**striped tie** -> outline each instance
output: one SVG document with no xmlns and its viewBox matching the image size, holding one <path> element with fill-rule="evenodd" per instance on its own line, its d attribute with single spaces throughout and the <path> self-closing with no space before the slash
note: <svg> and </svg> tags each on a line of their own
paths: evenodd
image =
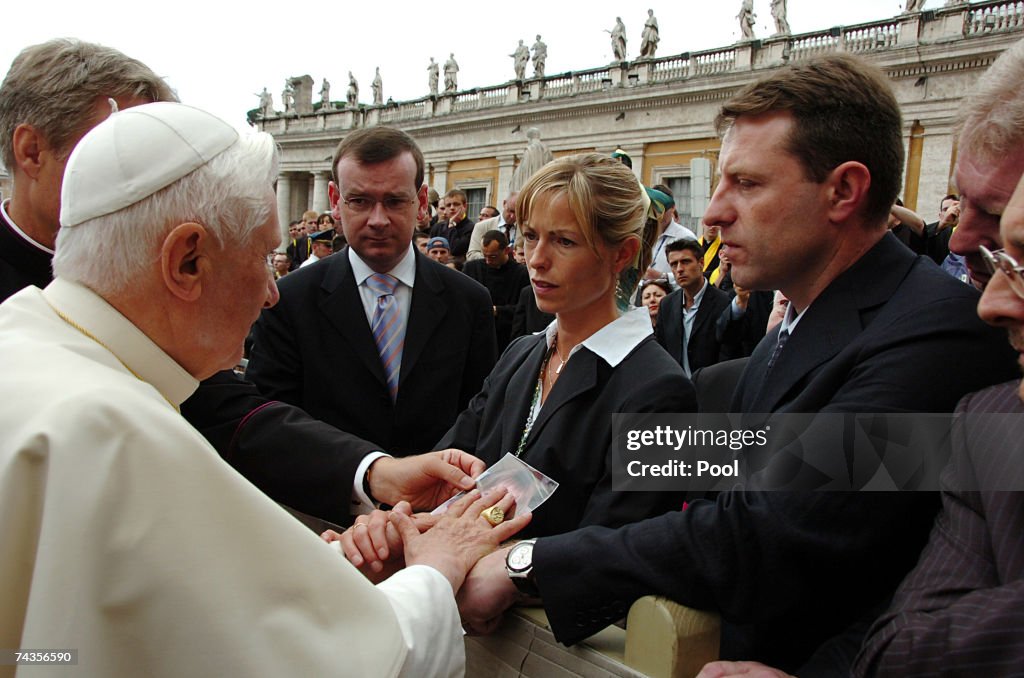
<svg viewBox="0 0 1024 678">
<path fill-rule="evenodd" d="M 366 280 L 367 285 L 378 297 L 371 324 L 371 328 L 384 370 L 392 402 L 396 401 L 406 326 L 394 295 L 398 282 L 397 278 L 384 274 L 375 273 Z"/>
</svg>

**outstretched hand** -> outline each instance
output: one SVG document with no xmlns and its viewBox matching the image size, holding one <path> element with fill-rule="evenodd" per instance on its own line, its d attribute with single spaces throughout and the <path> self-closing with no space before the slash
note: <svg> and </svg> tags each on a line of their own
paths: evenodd
<svg viewBox="0 0 1024 678">
<path fill-rule="evenodd" d="M 395 505 L 402 501 L 409 502 L 414 510 L 420 511 L 431 510 L 459 492 L 472 489 L 475 485 L 474 478 L 484 471 L 485 465 L 483 461 L 468 453 L 457 449 L 448 449 L 404 458 L 381 457 L 371 464 L 367 477 L 373 499 L 386 504 Z"/>
</svg>

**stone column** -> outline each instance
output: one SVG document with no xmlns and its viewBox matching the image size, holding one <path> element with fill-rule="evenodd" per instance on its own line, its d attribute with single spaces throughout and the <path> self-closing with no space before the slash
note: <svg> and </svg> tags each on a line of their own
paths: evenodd
<svg viewBox="0 0 1024 678">
<path fill-rule="evenodd" d="M 515 154 L 505 154 L 497 156 L 499 168 L 496 190 L 496 206 L 500 207 L 500 201 L 507 197 L 510 184 L 514 171 Z"/>
<path fill-rule="evenodd" d="M 955 137 L 953 119 L 922 120 L 921 124 L 924 128 L 917 202 L 917 212 L 929 223 L 937 220 L 940 200 L 948 193 Z"/>
<path fill-rule="evenodd" d="M 313 173 L 314 178 L 312 204 L 312 209 L 320 213 L 326 212 L 329 208 L 328 188 L 328 184 L 330 177 L 330 171 L 317 171 Z"/>
<path fill-rule="evenodd" d="M 433 170 L 433 187 L 438 193 L 442 198 L 448 190 L 447 183 L 447 176 L 449 163 L 446 161 L 431 162 Z"/>
<path fill-rule="evenodd" d="M 280 249 L 284 250 L 290 242 L 288 230 L 288 225 L 291 218 L 290 210 L 291 200 L 291 174 L 286 172 L 279 173 L 276 189 L 278 215 L 282 239 Z"/>
</svg>

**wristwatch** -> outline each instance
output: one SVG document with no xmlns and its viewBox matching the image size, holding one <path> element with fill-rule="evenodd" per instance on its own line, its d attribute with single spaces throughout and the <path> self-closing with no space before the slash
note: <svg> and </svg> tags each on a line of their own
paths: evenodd
<svg viewBox="0 0 1024 678">
<path fill-rule="evenodd" d="M 522 595 L 530 597 L 539 597 L 539 590 L 536 585 L 533 570 L 533 564 L 532 560 L 533 550 L 536 539 L 528 539 L 517 543 L 511 548 L 506 556 L 506 570 L 509 577 Z"/>
</svg>

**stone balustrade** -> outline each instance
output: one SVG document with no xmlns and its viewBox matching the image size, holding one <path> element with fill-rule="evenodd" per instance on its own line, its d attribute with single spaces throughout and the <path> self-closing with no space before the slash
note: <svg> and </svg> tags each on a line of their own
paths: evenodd
<svg viewBox="0 0 1024 678">
<path fill-rule="evenodd" d="M 725 48 L 617 63 L 604 67 L 550 75 L 543 79 L 532 79 L 376 106 L 323 110 L 311 114 L 274 117 L 256 120 L 262 129 L 273 134 L 298 134 L 329 130 L 337 132 L 380 123 L 400 123 L 425 120 L 442 116 L 492 110 L 544 100 L 551 101 L 619 88 L 636 88 L 773 67 L 826 54 L 841 52 L 873 55 L 922 44 L 1024 30 L 1024 1 L 990 0 L 901 15 L 889 19 L 795 35 L 774 36 L 766 39 L 741 42 Z"/>
</svg>

